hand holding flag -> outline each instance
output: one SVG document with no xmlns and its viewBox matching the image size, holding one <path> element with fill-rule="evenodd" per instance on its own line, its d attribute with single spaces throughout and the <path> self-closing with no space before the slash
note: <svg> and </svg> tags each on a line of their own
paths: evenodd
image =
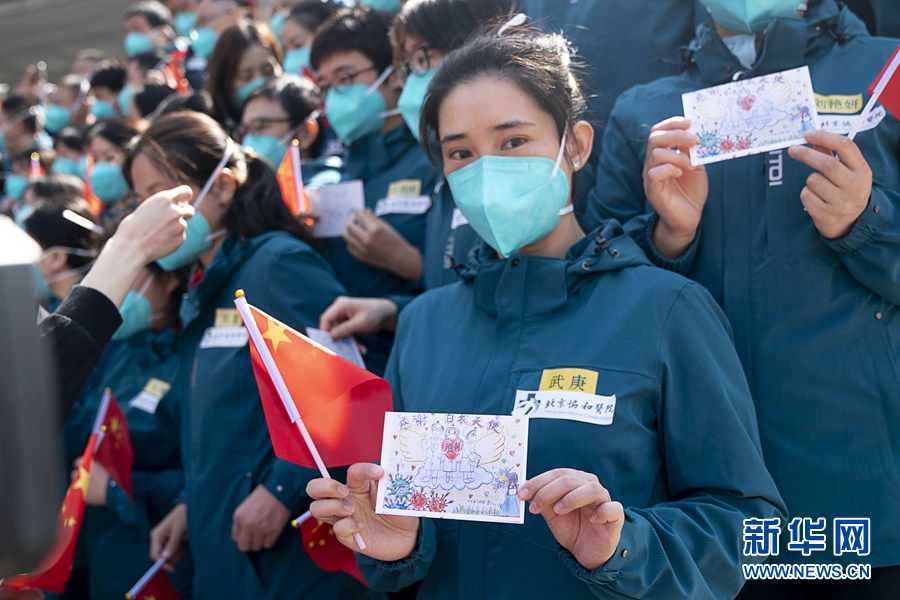
<svg viewBox="0 0 900 600">
<path fill-rule="evenodd" d="M 899 46 L 876 78 L 867 90 L 872 95 L 848 135 L 849 140 L 853 140 L 870 113 L 876 102 L 880 102 L 885 109 L 896 117 L 900 119 L 900 76 L 897 75 L 897 71 L 900 66 L 900 48 Z"/>
</svg>

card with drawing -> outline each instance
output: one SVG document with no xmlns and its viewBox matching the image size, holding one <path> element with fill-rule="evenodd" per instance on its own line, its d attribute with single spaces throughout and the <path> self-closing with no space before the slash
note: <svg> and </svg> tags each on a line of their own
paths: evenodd
<svg viewBox="0 0 900 600">
<path fill-rule="evenodd" d="M 803 133 L 819 127 L 815 99 L 807 66 L 729 83 L 682 95 L 684 116 L 691 120 L 691 131 L 700 137 L 699 143 L 691 149 L 691 163 L 695 166 L 779 149 L 805 143 Z"/>
<path fill-rule="evenodd" d="M 457 414 L 387 412 L 385 418 L 381 464 L 387 473 L 378 486 L 376 512 L 382 514 L 522 524 L 524 520 L 524 502 L 515 497 L 520 485 L 525 482 L 528 433 L 528 419 L 523 417 Z"/>
</svg>

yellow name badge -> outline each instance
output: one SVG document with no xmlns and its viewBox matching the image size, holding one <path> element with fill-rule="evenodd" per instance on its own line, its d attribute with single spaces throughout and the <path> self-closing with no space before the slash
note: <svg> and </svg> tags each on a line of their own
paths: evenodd
<svg viewBox="0 0 900 600">
<path fill-rule="evenodd" d="M 388 190 L 387 197 L 400 196 L 419 196 L 421 193 L 422 184 L 421 180 L 405 179 L 407 180 L 399 180 L 391 183 Z"/>
<path fill-rule="evenodd" d="M 156 378 L 150 378 L 143 389 L 143 391 L 159 398 L 163 397 L 171 388 L 170 384 Z"/>
<path fill-rule="evenodd" d="M 539 390 L 544 391 L 558 390 L 565 391 L 581 392 L 591 394 L 596 394 L 598 378 L 598 373 L 594 371 L 584 369 L 566 368 L 560 369 L 549 369 L 543 370 Z"/>
<path fill-rule="evenodd" d="M 842 114 L 856 114 L 861 112 L 864 106 L 862 94 L 850 95 L 832 95 L 826 96 L 818 94 L 814 94 L 817 110 L 819 113 Z"/>
<path fill-rule="evenodd" d="M 217 308 L 215 315 L 215 327 L 233 328 L 238 327 L 243 327 L 243 322 L 237 309 L 233 309 Z"/>
</svg>

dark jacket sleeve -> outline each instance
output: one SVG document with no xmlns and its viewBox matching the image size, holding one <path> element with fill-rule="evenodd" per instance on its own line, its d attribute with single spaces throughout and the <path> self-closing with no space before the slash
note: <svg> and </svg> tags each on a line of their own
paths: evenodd
<svg viewBox="0 0 900 600">
<path fill-rule="evenodd" d="M 50 341 L 57 371 L 60 406 L 60 422 L 64 422 L 81 390 L 100 358 L 102 351 L 122 322 L 118 309 L 104 294 L 89 287 L 75 286 L 56 311 L 45 318 L 37 327 L 41 338 Z"/>
</svg>

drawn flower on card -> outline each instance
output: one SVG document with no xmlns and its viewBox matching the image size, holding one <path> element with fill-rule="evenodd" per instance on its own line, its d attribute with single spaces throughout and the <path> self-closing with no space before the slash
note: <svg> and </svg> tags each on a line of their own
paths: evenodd
<svg viewBox="0 0 900 600">
<path fill-rule="evenodd" d="M 756 101 L 756 95 L 748 94 L 738 97 L 737 103 L 740 108 L 745 111 L 751 111 Z"/>
</svg>

